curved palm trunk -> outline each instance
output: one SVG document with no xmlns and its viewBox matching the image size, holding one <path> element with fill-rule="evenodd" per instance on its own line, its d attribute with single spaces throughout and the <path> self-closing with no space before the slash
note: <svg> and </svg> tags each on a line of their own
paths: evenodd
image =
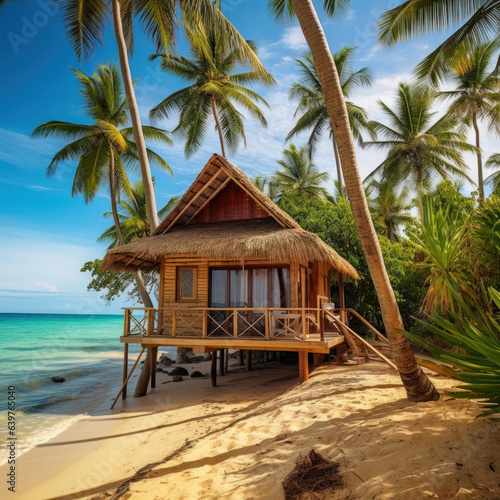
<svg viewBox="0 0 500 500">
<path fill-rule="evenodd" d="M 227 157 L 226 156 L 224 144 L 224 139 L 221 126 L 220 123 L 216 106 L 215 99 L 212 98 L 212 109 L 217 128 L 220 141 L 222 155 L 225 159 Z"/>
<path fill-rule="evenodd" d="M 332 127 L 332 140 L 335 158 L 336 164 L 337 174 L 337 178 L 339 186 L 339 192 L 340 196 L 344 196 L 344 190 L 342 174 L 341 167 L 341 162 L 338 150 L 337 142 L 336 141 L 335 134 Z"/>
<path fill-rule="evenodd" d="M 379 301 L 386 331 L 402 381 L 409 399 L 413 401 L 425 401 L 439 399 L 439 394 L 420 368 L 416 361 L 408 339 L 399 332 L 404 328 L 394 293 L 390 284 L 379 244 L 370 215 L 362 182 L 357 165 L 353 140 L 344 99 L 335 65 L 322 28 L 311 0 L 293 0 L 293 5 L 302 30 L 312 54 L 323 91 L 328 112 L 335 131 L 347 193 L 349 197 L 355 222 Z"/>
<path fill-rule="evenodd" d="M 479 197 L 484 200 L 484 184 L 483 175 L 482 160 L 482 156 L 480 148 L 480 133 L 477 121 L 477 117 L 475 113 L 473 115 L 473 126 L 475 131 L 476 147 L 478 148 L 476 153 L 477 157 L 478 173 L 478 183 Z"/>
<path fill-rule="evenodd" d="M 159 224 L 154 190 L 144 137 L 142 131 L 141 121 L 133 87 L 133 83 L 129 66 L 126 42 L 124 37 L 121 16 L 121 8 L 119 0 L 112 0 L 112 10 L 115 36 L 118 48 L 119 57 L 121 72 L 132 124 L 134 139 L 136 144 L 145 194 L 147 214 L 152 233 L 157 228 Z"/>
<path fill-rule="evenodd" d="M 118 240 L 120 245 L 124 245 L 125 242 L 121 228 L 117 207 L 116 201 L 117 201 L 115 181 L 114 155 L 114 151 L 112 145 L 108 144 L 110 155 L 109 175 L 111 204 L 112 212 L 115 228 L 117 234 Z"/>
</svg>

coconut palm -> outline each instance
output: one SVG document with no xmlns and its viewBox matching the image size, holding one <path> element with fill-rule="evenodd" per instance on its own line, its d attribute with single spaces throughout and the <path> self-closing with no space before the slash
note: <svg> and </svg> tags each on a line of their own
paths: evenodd
<svg viewBox="0 0 500 500">
<path fill-rule="evenodd" d="M 289 148 L 283 151 L 283 158 L 277 162 L 283 168 L 275 173 L 273 179 L 274 184 L 279 187 L 280 194 L 279 199 L 283 194 L 300 195 L 304 195 L 310 197 L 315 197 L 326 198 L 327 194 L 326 190 L 321 186 L 330 178 L 327 173 L 320 173 L 317 168 L 312 162 L 310 152 L 308 148 L 298 148 L 294 145 L 290 144 Z"/>
<path fill-rule="evenodd" d="M 493 56 L 500 46 L 499 41 L 482 44 L 473 50 L 458 50 L 448 62 L 448 66 L 443 78 L 452 84 L 453 90 L 437 92 L 439 97 L 453 100 L 448 112 L 460 118 L 461 122 L 474 128 L 477 162 L 479 196 L 484 199 L 484 191 L 482 157 L 480 146 L 480 134 L 478 122 L 482 120 L 486 122 L 490 131 L 500 132 L 500 71 L 500 60 L 495 60 L 494 68 L 490 71 Z"/>
<path fill-rule="evenodd" d="M 98 192 L 108 186 L 109 190 L 113 217 L 120 245 L 126 242 L 121 231 L 117 208 L 117 195 L 120 190 L 131 193 L 130 185 L 127 175 L 127 170 L 133 169 L 138 163 L 137 146 L 130 139 L 132 132 L 131 128 L 118 129 L 128 121 L 127 110 L 127 102 L 123 95 L 122 84 L 118 69 L 112 64 L 103 64 L 98 66 L 95 74 L 91 77 L 76 69 L 72 69 L 81 86 L 80 91 L 84 100 L 84 108 L 94 123 L 87 125 L 56 121 L 44 123 L 34 130 L 32 137 L 56 137 L 70 142 L 55 154 L 47 169 L 47 176 L 55 175 L 61 162 L 72 160 L 78 160 L 75 172 L 72 191 L 72 195 L 83 194 L 86 203 L 93 201 Z M 167 144 L 172 144 L 166 131 L 155 127 L 144 126 L 142 131 L 145 137 Z M 171 170 L 167 163 L 154 151 L 147 149 L 147 156 L 172 175 Z M 146 307 L 153 307 L 142 281 L 141 276 L 137 275 L 138 287 Z"/>
<path fill-rule="evenodd" d="M 244 54 L 236 50 L 231 50 L 223 39 L 217 38 L 213 32 L 205 33 L 198 29 L 190 29 L 185 32 L 189 41 L 192 59 L 170 55 L 156 55 L 151 58 L 161 57 L 161 68 L 168 73 L 172 73 L 189 82 L 188 86 L 171 94 L 150 111 L 150 117 L 154 119 L 169 117 L 172 111 L 179 111 L 179 122 L 174 132 L 186 138 L 185 153 L 188 157 L 197 151 L 203 143 L 207 130 L 207 126 L 210 116 L 214 119 L 220 142 L 222 155 L 226 157 L 226 147 L 232 152 L 236 151 L 242 138 L 246 145 L 243 116 L 236 106 L 246 111 L 263 126 L 268 127 L 264 115 L 258 104 L 263 104 L 268 107 L 266 101 L 257 93 L 249 89 L 247 85 L 258 81 L 270 84 L 274 82 L 270 75 L 263 77 L 255 71 L 238 72 L 239 67 L 246 66 Z"/>
<path fill-rule="evenodd" d="M 448 61 L 455 56 L 457 50 L 468 50 L 492 39 L 499 40 L 498 26 L 500 14 L 500 2 L 496 0 L 407 0 L 400 5 L 384 13 L 379 24 L 379 41 L 386 46 L 392 46 L 400 42 L 429 33 L 445 31 L 459 27 L 448 38 L 417 66 L 417 75 L 422 78 L 430 78 L 435 85 L 441 78 L 446 71 Z"/>
<path fill-rule="evenodd" d="M 383 136 L 384 140 L 365 142 L 364 147 L 374 147 L 388 151 L 387 158 L 366 178 L 371 181 L 376 175 L 396 185 L 403 183 L 414 187 L 417 192 L 424 192 L 430 188 L 434 179 L 439 177 L 444 179 L 453 176 L 467 178 L 466 172 L 468 168 L 461 153 L 468 151 L 475 151 L 475 148 L 467 143 L 463 131 L 457 131 L 459 119 L 455 116 L 448 114 L 433 122 L 434 113 L 430 111 L 436 95 L 428 87 L 412 84 L 401 83 L 397 86 L 395 107 L 392 109 L 383 102 L 379 101 L 382 110 L 388 119 L 388 124 L 373 122 L 374 129 Z"/>
<path fill-rule="evenodd" d="M 132 186 L 128 192 L 124 192 L 118 203 L 118 208 L 119 228 L 126 244 L 137 239 L 151 235 L 151 230 L 147 216 L 145 193 L 143 182 L 139 180 Z M 110 248 L 114 248 L 120 245 L 120 239 L 116 224 L 112 224 L 96 241 L 103 241 L 110 242 Z M 175 196 L 170 198 L 166 205 L 158 212 L 158 218 L 161 223 L 174 207 L 181 197 Z M 112 213 L 108 212 L 104 214 L 105 218 L 113 217 Z M 153 183 L 155 186 L 155 180 L 153 177 Z"/>
<path fill-rule="evenodd" d="M 282 193 L 281 187 L 274 177 L 270 177 L 256 176 L 253 180 L 254 184 L 258 189 L 269 197 L 272 201 L 277 202 L 281 199 Z"/>
<path fill-rule="evenodd" d="M 500 196 L 500 154 L 496 153 L 491 155 L 488 159 L 485 164 L 485 168 L 498 169 L 485 179 L 485 183 L 493 185 L 493 194 Z"/>
<path fill-rule="evenodd" d="M 400 227 L 411 222 L 413 218 L 410 212 L 412 205 L 409 199 L 409 188 L 405 187 L 398 193 L 392 184 L 387 182 L 381 183 L 374 180 L 370 184 L 375 193 L 373 197 L 369 198 L 369 202 L 375 226 L 379 233 L 384 235 L 393 243 L 399 241 L 400 235 Z"/>
<path fill-rule="evenodd" d="M 338 145 L 346 191 L 350 201 L 354 219 L 370 272 L 380 303 L 386 333 L 391 344 L 394 358 L 409 399 L 413 401 L 425 401 L 437 399 L 439 395 L 416 361 L 409 342 L 401 333 L 404 328 L 394 292 L 391 286 L 385 266 L 379 242 L 370 215 L 363 185 L 357 164 L 355 147 L 346 106 L 339 77 L 322 27 L 311 0 L 270 0 L 268 5 L 272 14 L 279 19 L 288 16 L 296 15 L 312 55 L 323 92 L 327 110 L 331 120 Z M 347 0 L 325 0 L 324 5 L 326 12 L 331 15 L 346 9 L 351 3 Z"/>
<path fill-rule="evenodd" d="M 295 60 L 302 74 L 301 80 L 297 83 L 293 83 L 289 93 L 290 97 L 299 101 L 294 117 L 300 114 L 296 124 L 287 136 L 286 141 L 305 130 L 311 130 L 308 143 L 312 154 L 323 135 L 323 131 L 327 130 L 332 141 L 335 158 L 337 174 L 337 179 L 339 183 L 340 193 L 344 192 L 337 144 L 312 56 L 307 52 L 302 58 Z M 371 73 L 367 67 L 362 68 L 356 71 L 352 71 L 352 56 L 355 48 L 346 46 L 332 56 L 337 69 L 344 98 L 348 99 L 358 88 L 365 86 L 370 86 L 372 77 Z M 362 132 L 367 132 L 374 140 L 375 137 L 365 110 L 351 101 L 345 100 L 351 129 L 353 136 L 359 143 L 363 143 Z"/>
</svg>

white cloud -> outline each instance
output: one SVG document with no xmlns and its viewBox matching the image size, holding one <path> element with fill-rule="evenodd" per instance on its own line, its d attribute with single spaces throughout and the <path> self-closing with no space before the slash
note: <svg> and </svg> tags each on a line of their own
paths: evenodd
<svg viewBox="0 0 500 500">
<path fill-rule="evenodd" d="M 284 44 L 288 49 L 293 50 L 306 50 L 308 46 L 300 26 L 294 26 L 292 27 L 286 28 L 284 33 L 280 41 L 280 43 Z"/>
<path fill-rule="evenodd" d="M 58 291 L 56 286 L 52 284 L 39 282 L 35 282 L 34 285 L 36 289 L 39 289 L 44 290 L 50 292 L 56 292 Z"/>
</svg>

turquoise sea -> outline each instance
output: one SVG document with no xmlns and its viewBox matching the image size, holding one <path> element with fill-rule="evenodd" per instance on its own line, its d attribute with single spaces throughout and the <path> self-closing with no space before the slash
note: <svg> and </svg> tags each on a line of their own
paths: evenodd
<svg viewBox="0 0 500 500">
<path fill-rule="evenodd" d="M 103 402 L 112 385 L 120 387 L 123 365 L 123 346 L 118 339 L 123 331 L 123 316 L 100 315 L 0 314 L 0 436 L 7 432 L 7 408 L 8 386 L 14 386 L 16 394 L 16 422 L 19 454 L 54 436 Z M 134 354 L 139 351 L 139 346 L 131 346 L 129 359 L 135 360 Z M 55 376 L 66 378 L 64 383 L 56 383 L 50 379 Z M 0 464 L 6 460 L 6 453 L 0 450 Z"/>
</svg>

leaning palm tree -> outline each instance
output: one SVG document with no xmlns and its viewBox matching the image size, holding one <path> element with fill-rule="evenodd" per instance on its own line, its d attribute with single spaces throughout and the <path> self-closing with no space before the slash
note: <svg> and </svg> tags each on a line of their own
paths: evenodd
<svg viewBox="0 0 500 500">
<path fill-rule="evenodd" d="M 379 41 L 386 46 L 393 46 L 399 42 L 408 40 L 428 33 L 446 31 L 450 29 L 457 28 L 449 37 L 417 66 L 417 75 L 422 78 L 428 78 L 436 85 L 446 72 L 447 62 L 454 57 L 457 51 L 469 50 L 492 39 L 500 40 L 498 26 L 500 15 L 500 2 L 496 0 L 407 0 L 400 5 L 384 13 L 379 24 Z"/>
<path fill-rule="evenodd" d="M 484 200 L 484 190 L 482 156 L 480 148 L 480 134 L 478 121 L 482 120 L 487 123 L 488 130 L 500 132 L 500 60 L 494 60 L 494 66 L 490 72 L 492 60 L 500 45 L 500 40 L 483 44 L 472 50 L 458 50 L 447 64 L 447 70 L 444 76 L 453 86 L 453 90 L 437 92 L 439 97 L 453 100 L 448 112 L 458 117 L 465 125 L 474 127 L 477 162 L 479 196 Z"/>
<path fill-rule="evenodd" d="M 131 189 L 126 172 L 137 165 L 138 157 L 136 144 L 130 140 L 132 133 L 131 128 L 119 128 L 128 122 L 127 109 L 127 102 L 123 95 L 122 84 L 118 69 L 112 64 L 101 64 L 97 69 L 95 74 L 91 77 L 78 70 L 73 69 L 81 87 L 80 91 L 84 100 L 84 108 L 94 123 L 87 125 L 56 121 L 47 122 L 37 127 L 32 134 L 33 137 L 56 137 L 70 142 L 55 154 L 47 169 L 47 176 L 56 175 L 60 163 L 70 160 L 78 160 L 73 181 L 72 195 L 83 195 L 86 203 L 92 202 L 97 194 L 105 187 L 109 187 L 112 213 L 119 243 L 125 243 L 120 224 L 117 208 L 117 196 L 120 189 L 131 195 Z M 144 136 L 166 144 L 172 143 L 165 130 L 144 125 L 142 132 Z M 167 163 L 154 151 L 146 149 L 149 159 L 155 161 L 159 167 L 171 174 L 171 170 Z M 146 307 L 153 307 L 139 273 L 136 277 L 143 302 Z"/>
<path fill-rule="evenodd" d="M 303 77 L 298 83 L 293 83 L 289 93 L 291 99 L 296 99 L 299 103 L 294 116 L 300 115 L 296 124 L 287 136 L 286 141 L 306 130 L 311 130 L 308 143 L 312 154 L 326 129 L 328 131 L 333 147 L 340 193 L 344 193 L 338 146 L 327 110 L 321 86 L 311 53 L 306 53 L 302 58 L 295 60 Z M 367 66 L 356 71 L 352 71 L 352 56 L 355 48 L 346 46 L 332 56 L 337 69 L 344 98 L 348 99 L 360 87 L 371 85 L 372 76 Z M 363 142 L 362 133 L 366 132 L 375 140 L 375 135 L 371 127 L 365 110 L 351 101 L 345 100 L 351 129 L 353 136 L 359 143 Z"/>
<path fill-rule="evenodd" d="M 413 401 L 427 401 L 439 398 L 439 394 L 417 363 L 409 342 L 401 333 L 404 327 L 394 292 L 389 281 L 380 246 L 370 215 L 363 185 L 357 164 L 355 147 L 345 102 L 339 77 L 322 27 L 311 0 L 270 0 L 269 7 L 273 15 L 279 19 L 285 16 L 297 16 L 314 61 L 317 73 L 323 92 L 326 105 L 333 127 L 338 145 L 346 191 L 349 198 L 356 226 L 380 304 L 386 332 L 392 347 L 394 358 L 409 399 Z M 333 15 L 349 6 L 349 0 L 325 0 L 324 4 L 327 15 Z"/>
<path fill-rule="evenodd" d="M 493 188 L 493 194 L 499 196 L 500 196 L 500 154 L 496 153 L 491 155 L 488 159 L 485 164 L 485 168 L 490 169 L 495 169 L 497 170 L 485 179 L 485 184 L 491 184 Z"/>
<path fill-rule="evenodd" d="M 388 120 L 388 124 L 373 122 L 374 129 L 383 136 L 384 140 L 365 142 L 364 147 L 374 147 L 388 151 L 387 158 L 366 178 L 369 182 L 376 176 L 380 176 L 383 180 L 397 185 L 401 183 L 412 186 L 418 192 L 425 192 L 430 188 L 435 178 L 446 178 L 453 176 L 468 178 L 466 174 L 467 166 L 463 158 L 462 152 L 472 152 L 476 149 L 466 142 L 464 132 L 456 130 L 459 123 L 458 117 L 448 114 L 436 121 L 432 121 L 434 114 L 431 109 L 436 95 L 428 87 L 412 84 L 401 83 L 397 86 L 395 107 L 392 109 L 383 102 L 378 101 Z"/>
<path fill-rule="evenodd" d="M 283 151 L 283 158 L 277 162 L 283 168 L 274 174 L 273 183 L 279 187 L 280 197 L 286 194 L 313 197 L 326 198 L 327 193 L 322 184 L 328 180 L 329 176 L 327 173 L 320 173 L 317 168 L 312 162 L 310 153 L 308 148 L 296 148 L 294 144 L 290 144 L 289 148 Z"/>
<path fill-rule="evenodd" d="M 141 0 L 93 0 L 88 2 L 61 0 L 58 3 L 63 21 L 67 31 L 67 37 L 80 62 L 84 59 L 89 59 L 103 42 L 109 20 L 112 19 L 114 32 L 117 45 L 121 71 L 132 124 L 132 128 L 146 193 L 148 216 L 153 231 L 158 225 L 156 204 L 145 139 L 142 133 L 141 121 L 133 84 L 129 62 L 129 55 L 133 50 L 134 20 L 139 20 L 147 37 L 151 39 L 158 52 L 168 52 L 175 46 L 178 21 L 180 11 L 182 21 L 197 24 L 210 25 L 219 39 L 223 40 L 229 50 L 237 50 L 244 55 L 254 70 L 260 74 L 268 74 L 265 70 L 252 49 L 234 27 L 222 14 L 219 8 L 209 0 L 173 0 L 161 2 L 145 2 Z M 0 0 L 0 6 L 18 2 L 20 0 Z"/>
<path fill-rule="evenodd" d="M 259 82 L 270 84 L 274 82 L 270 74 L 264 77 L 255 71 L 237 72 L 238 68 L 247 65 L 243 52 L 230 49 L 223 39 L 217 37 L 213 31 L 207 32 L 194 28 L 185 30 L 189 41 L 192 59 L 170 55 L 155 55 L 151 58 L 161 57 L 161 68 L 168 73 L 172 73 L 189 82 L 189 86 L 173 93 L 151 110 L 150 117 L 154 119 L 169 117 L 172 111 L 179 111 L 179 123 L 173 132 L 186 138 L 185 153 L 188 157 L 197 151 L 203 143 L 210 117 L 215 121 L 216 127 L 220 142 L 222 155 L 226 158 L 226 147 L 232 152 L 236 151 L 242 139 L 246 143 L 243 117 L 238 107 L 246 111 L 263 126 L 267 128 L 267 121 L 257 103 L 270 107 L 261 96 L 248 88 L 248 84 Z"/>
<path fill-rule="evenodd" d="M 119 233 L 121 233 L 123 240 L 127 243 L 151 235 L 151 230 L 147 215 L 145 193 L 143 182 L 140 180 L 131 186 L 129 191 L 123 193 L 118 203 L 119 231 L 115 223 L 110 227 L 99 237 L 97 241 L 103 241 L 111 243 L 109 248 L 115 248 L 121 244 Z M 174 207 L 181 197 L 175 196 L 170 198 L 166 205 L 158 212 L 158 218 L 161 223 Z M 104 214 L 104 218 L 115 217 L 112 213 L 108 212 Z M 155 186 L 155 180 L 153 177 L 153 183 Z"/>
<path fill-rule="evenodd" d="M 370 185 L 374 192 L 372 196 L 369 200 L 370 207 L 374 221 L 375 227 L 379 233 L 384 235 L 392 242 L 398 242 L 400 238 L 400 228 L 414 220 L 410 212 L 412 205 L 409 199 L 409 187 L 403 187 L 398 193 L 392 184 L 387 182 L 383 183 L 373 180 Z"/>
</svg>

